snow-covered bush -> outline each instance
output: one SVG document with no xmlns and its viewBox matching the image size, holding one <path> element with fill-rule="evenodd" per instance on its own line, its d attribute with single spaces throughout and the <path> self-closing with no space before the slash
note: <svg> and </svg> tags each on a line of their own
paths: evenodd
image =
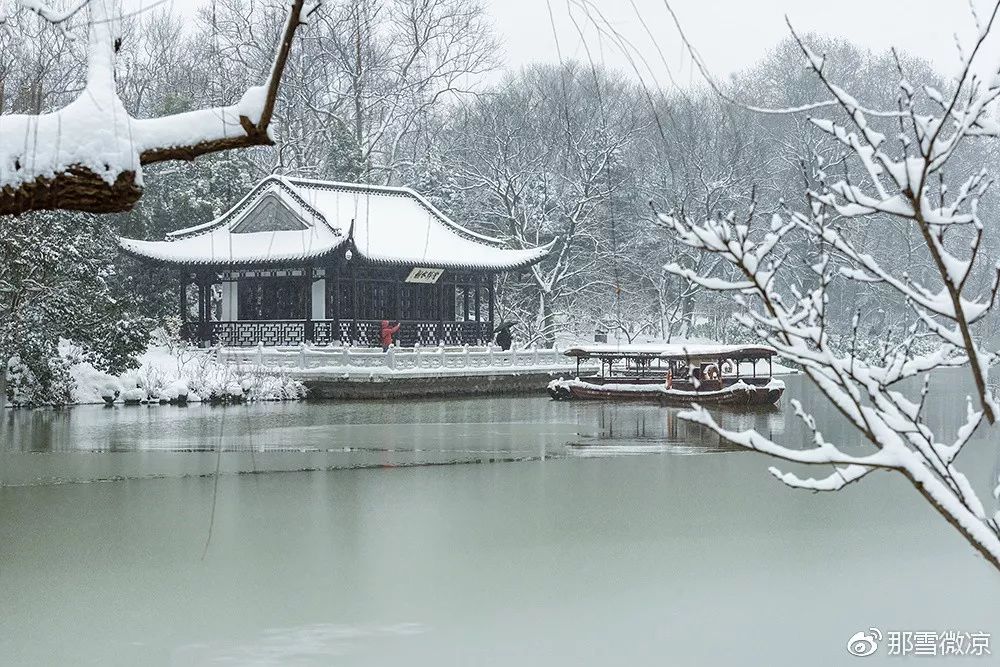
<svg viewBox="0 0 1000 667">
<path fill-rule="evenodd" d="M 189 384 L 192 391 L 207 401 L 215 403 L 232 403 L 281 400 L 298 400 L 304 398 L 306 393 L 304 385 L 299 382 L 258 367 L 246 367 L 218 362 L 213 355 L 203 355 L 194 363 L 190 364 Z"/>
<path fill-rule="evenodd" d="M 306 396 L 304 384 L 272 370 L 254 366 L 241 366 L 220 361 L 214 350 L 192 347 L 174 340 L 168 345 L 152 345 L 139 359 L 139 368 L 114 376 L 98 371 L 87 362 L 74 364 L 70 369 L 74 383 L 71 402 L 95 403 L 107 400 L 107 395 L 123 402 L 182 403 L 204 401 L 223 404 L 260 401 L 299 400 Z M 171 339 L 160 332 L 153 338 L 161 343 Z"/>
<path fill-rule="evenodd" d="M 61 213 L 41 213 L 21 216 L 0 215 L 0 367 L 14 356 L 32 370 L 32 382 L 39 384 L 34 396 L 46 403 L 63 403 L 65 398 L 65 375 L 58 369 L 61 356 L 71 365 L 85 360 L 103 371 L 118 373 L 133 364 L 134 357 L 147 347 L 149 320 L 131 315 L 132 304 L 119 287 L 111 266 L 117 250 L 110 221 L 98 217 Z"/>
<path fill-rule="evenodd" d="M 121 400 L 127 404 L 137 404 L 145 402 L 149 399 L 146 391 L 139 387 L 132 387 L 124 390 L 121 394 Z"/>
<path fill-rule="evenodd" d="M 75 382 L 69 371 L 69 365 L 58 356 L 42 357 L 35 356 L 24 360 L 16 355 L 7 362 L 7 397 L 11 405 L 31 407 L 36 406 L 65 405 L 72 402 L 72 395 L 75 388 Z"/>
<path fill-rule="evenodd" d="M 160 400 L 172 403 L 186 403 L 190 394 L 187 379 L 178 379 L 171 382 L 165 386 L 159 395 Z"/>
</svg>

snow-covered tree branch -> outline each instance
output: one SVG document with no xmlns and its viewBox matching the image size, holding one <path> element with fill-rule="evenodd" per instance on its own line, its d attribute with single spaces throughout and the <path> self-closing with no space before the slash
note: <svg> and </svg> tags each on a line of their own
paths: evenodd
<svg viewBox="0 0 1000 667">
<path fill-rule="evenodd" d="M 904 64 L 898 63 L 896 108 L 875 113 L 832 80 L 826 58 L 815 53 L 793 29 L 793 35 L 810 70 L 822 84 L 830 100 L 809 108 L 830 110 L 828 117 L 810 119 L 817 129 L 834 140 L 842 153 L 836 167 L 816 155 L 803 209 L 785 205 L 763 225 L 752 204 L 746 214 L 696 220 L 682 213 L 659 215 L 659 220 L 683 245 L 723 261 L 730 273 L 710 276 L 675 263 L 666 270 L 708 290 L 729 294 L 739 308 L 738 321 L 799 367 L 862 437 L 869 451 L 857 453 L 853 442 L 828 442 L 812 415 L 796 402 L 793 407 L 813 437 L 806 448 L 782 445 L 754 431 L 736 432 L 721 427 L 708 411 L 696 406 L 681 416 L 705 426 L 732 443 L 795 464 L 833 469 L 819 479 L 771 468 L 772 474 L 788 486 L 815 491 L 837 491 L 878 469 L 900 472 L 918 491 L 991 564 L 1000 570 L 1000 513 L 990 515 L 965 475 L 955 467 L 956 458 L 978 429 L 991 427 L 1000 411 L 989 384 L 989 370 L 998 356 L 984 347 L 977 328 L 995 304 L 1000 278 L 1000 264 L 982 253 L 986 229 L 978 213 L 993 179 L 986 170 L 974 172 L 949 188 L 948 169 L 964 146 L 975 139 L 1000 137 L 995 103 L 1000 94 L 1000 70 L 984 78 L 974 73 L 981 46 L 997 20 L 999 3 L 979 29 L 971 49 L 964 51 L 962 71 L 946 92 L 909 82 Z M 901 344 L 884 347 L 876 360 L 857 354 L 860 314 L 854 315 L 849 345 L 837 345 L 831 334 L 830 295 L 854 285 L 876 286 L 906 303 L 914 315 Z M 969 372 L 973 387 L 963 424 L 952 434 L 935 433 L 924 418 L 931 373 L 958 366 Z M 893 221 L 916 229 L 932 271 L 913 273 L 863 245 L 865 225 L 887 226 Z M 804 238 L 807 244 L 809 271 L 805 277 L 792 273 L 791 249 Z M 922 335 L 934 336 L 940 345 L 933 353 L 918 352 L 913 343 Z"/>
<path fill-rule="evenodd" d="M 33 11 L 57 30 L 69 30 L 76 17 L 87 17 L 86 84 L 75 101 L 52 113 L 0 115 L 0 214 L 19 214 L 34 210 L 58 209 L 101 212 L 128 211 L 142 195 L 144 165 L 170 160 L 190 160 L 201 155 L 237 148 L 273 144 L 270 126 L 282 75 L 296 31 L 319 5 L 318 0 L 290 0 L 269 71 L 260 85 L 250 87 L 231 105 L 197 110 L 156 118 L 132 118 L 121 101 L 116 82 L 116 58 L 121 47 L 123 10 L 117 0 L 80 0 L 59 11 L 38 0 L 15 0 L 22 9 Z"/>
</svg>

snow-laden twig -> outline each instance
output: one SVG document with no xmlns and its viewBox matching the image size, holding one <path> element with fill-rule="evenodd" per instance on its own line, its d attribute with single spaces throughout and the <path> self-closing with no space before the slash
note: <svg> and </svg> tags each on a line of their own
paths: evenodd
<svg viewBox="0 0 1000 667">
<path fill-rule="evenodd" d="M 72 18 L 88 5 L 91 0 L 76 0 L 64 8 L 56 9 L 41 0 L 11 0 L 14 4 L 35 13 L 46 21 L 54 25 L 62 24 Z M 6 20 L 5 6 L 0 3 L 0 24 Z"/>
<path fill-rule="evenodd" d="M 33 210 L 58 209 L 106 212 L 129 210 L 141 196 L 143 184 L 142 166 L 168 160 L 190 160 L 200 155 L 232 149 L 273 143 L 270 127 L 279 85 L 296 31 L 321 0 L 291 0 L 270 69 L 261 85 L 249 88 L 235 104 L 149 119 L 135 119 L 127 111 L 116 89 L 115 68 L 120 39 L 122 13 L 116 0 L 79 0 L 63 10 L 54 10 L 40 0 L 18 0 L 19 4 L 62 28 L 86 8 L 88 41 L 86 84 L 78 98 L 58 111 L 38 115 L 14 114 L 0 116 L 0 214 L 18 214 Z"/>
<path fill-rule="evenodd" d="M 1000 529 L 955 461 L 977 431 L 992 426 L 1000 410 L 988 379 L 988 369 L 998 358 L 977 339 L 975 327 L 994 307 L 1000 282 L 1000 264 L 986 265 L 981 256 L 986 229 L 979 217 L 979 202 L 994 180 L 984 169 L 969 175 L 953 193 L 945 187 L 944 169 L 970 137 L 1000 137 L 1000 126 L 994 121 L 1000 90 L 1000 72 L 985 81 L 973 75 L 973 63 L 1000 10 L 998 2 L 977 36 L 953 90 L 948 94 L 926 87 L 919 94 L 899 71 L 899 143 L 891 142 L 852 95 L 829 80 L 824 60 L 792 31 L 807 64 L 843 113 L 832 118 L 811 118 L 813 125 L 836 141 L 847 156 L 843 175 L 834 178 L 820 165 L 804 211 L 788 210 L 772 217 L 767 227 L 755 221 L 754 209 L 742 220 L 735 215 L 696 221 L 685 215 L 660 214 L 657 221 L 684 245 L 723 260 L 731 269 L 729 276 L 708 276 L 674 263 L 665 270 L 709 290 L 728 293 L 742 308 L 736 320 L 775 348 L 784 359 L 797 364 L 865 440 L 870 452 L 854 454 L 825 439 L 811 415 L 795 402 L 794 410 L 812 432 L 812 445 L 802 449 L 781 445 L 755 431 L 736 432 L 722 428 L 707 411 L 697 406 L 680 416 L 709 428 L 733 444 L 796 464 L 833 468 L 825 477 L 804 477 L 772 467 L 769 472 L 789 487 L 817 491 L 837 491 L 879 469 L 898 472 L 993 565 L 1000 570 Z M 846 351 L 831 340 L 827 310 L 831 291 L 852 282 L 885 287 L 906 302 L 915 316 L 900 345 L 885 351 L 877 361 L 858 357 L 853 345 Z M 917 230 L 933 271 L 917 277 L 894 269 L 853 238 L 859 224 L 886 225 L 889 220 L 901 221 Z M 946 368 L 965 368 L 971 375 L 974 387 L 962 425 L 945 440 L 923 418 L 932 372 Z M 789 245 L 804 238 L 811 249 L 809 279 L 792 277 L 785 269 Z M 941 345 L 934 353 L 915 353 L 912 345 L 919 335 L 934 335 Z M 925 380 L 914 395 L 902 381 L 923 376 Z M 921 94 L 936 112 L 928 114 L 917 99 Z M 856 341 L 859 318 L 855 316 L 852 327 Z"/>
</svg>

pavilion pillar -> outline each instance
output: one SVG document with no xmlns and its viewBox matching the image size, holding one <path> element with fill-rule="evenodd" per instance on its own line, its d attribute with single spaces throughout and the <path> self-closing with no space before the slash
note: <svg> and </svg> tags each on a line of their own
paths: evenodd
<svg viewBox="0 0 1000 667">
<path fill-rule="evenodd" d="M 197 291 L 197 321 L 199 328 L 199 338 L 201 334 L 200 329 L 204 319 L 204 295 L 203 286 L 200 273 L 195 275 L 195 284 Z"/>
<path fill-rule="evenodd" d="M 489 274 L 488 281 L 488 322 L 486 334 L 487 342 L 492 341 L 495 329 L 495 274 Z"/>
<path fill-rule="evenodd" d="M 481 277 L 478 271 L 475 275 L 474 307 L 475 313 L 475 320 L 477 324 L 477 343 L 480 344 L 484 343 L 484 337 L 481 325 L 481 299 L 480 295 L 481 281 Z"/>
<path fill-rule="evenodd" d="M 182 270 L 178 273 L 179 311 L 179 318 L 181 323 L 180 332 L 181 338 L 186 341 L 191 339 L 191 334 L 188 323 L 187 295 L 188 281 L 188 277 L 186 271 Z"/>
<path fill-rule="evenodd" d="M 215 273 L 206 273 L 205 278 L 205 296 L 206 312 L 205 321 L 210 322 L 214 320 L 212 296 L 212 288 L 215 282 Z"/>
<path fill-rule="evenodd" d="M 358 284 L 355 263 L 351 263 L 350 266 L 352 297 L 351 301 L 352 309 L 351 318 L 352 316 L 352 341 L 359 341 L 358 312 Z"/>
<path fill-rule="evenodd" d="M 187 278 L 185 273 L 183 270 L 179 272 L 178 279 L 179 303 L 179 317 L 181 322 L 186 322 L 188 318 L 186 305 Z"/>
<path fill-rule="evenodd" d="M 444 321 L 445 305 L 445 280 L 440 279 L 437 284 L 438 290 L 438 340 L 443 343 L 445 340 Z"/>
<path fill-rule="evenodd" d="M 239 319 L 238 291 L 238 283 L 236 278 L 234 278 L 232 273 L 223 274 L 223 281 L 221 285 L 222 302 L 221 307 L 221 321 L 235 321 Z"/>
<path fill-rule="evenodd" d="M 335 266 L 327 269 L 333 272 L 332 295 L 329 306 L 331 312 L 329 314 L 333 321 L 333 329 L 331 339 L 341 340 L 340 325 L 340 292 L 341 288 L 340 279 L 340 266 Z"/>
<path fill-rule="evenodd" d="M 211 323 L 213 319 L 212 288 L 214 282 L 213 278 L 213 274 L 206 273 L 205 276 L 205 333 L 206 343 L 209 347 L 212 343 L 212 330 Z"/>
<path fill-rule="evenodd" d="M 495 274 L 490 274 L 488 282 L 488 320 L 491 326 L 491 331 L 495 320 Z"/>
<path fill-rule="evenodd" d="M 211 338 L 209 324 L 209 306 L 208 281 L 206 273 L 200 273 L 197 275 L 198 297 L 198 336 L 200 346 L 205 347 L 210 346 Z"/>
<path fill-rule="evenodd" d="M 397 322 L 401 321 L 402 312 L 401 307 L 401 285 L 402 281 L 405 277 L 405 273 L 404 275 L 398 276 L 396 278 L 393 282 L 393 313 L 395 317 L 391 318 Z M 402 337 L 400 334 L 400 340 Z"/>
<path fill-rule="evenodd" d="M 305 317 L 303 339 L 307 342 L 314 342 L 314 322 L 316 307 L 316 293 L 314 277 L 314 270 L 312 264 L 307 264 L 303 270 L 303 278 L 302 287 L 304 294 L 303 300 L 306 304 L 304 315 Z"/>
<path fill-rule="evenodd" d="M 480 311 L 481 307 L 481 297 L 480 293 L 481 285 L 481 278 L 479 274 L 476 274 L 475 283 L 474 301 L 475 319 L 476 323 L 481 321 L 481 315 Z"/>
</svg>

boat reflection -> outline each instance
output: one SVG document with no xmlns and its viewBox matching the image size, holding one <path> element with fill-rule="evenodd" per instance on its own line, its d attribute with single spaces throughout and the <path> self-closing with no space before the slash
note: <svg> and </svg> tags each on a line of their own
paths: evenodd
<svg viewBox="0 0 1000 667">
<path fill-rule="evenodd" d="M 743 449 L 727 442 L 711 430 L 680 418 L 681 409 L 629 403 L 604 402 L 592 404 L 594 409 L 580 412 L 578 440 L 567 444 L 567 454 L 574 456 L 608 456 L 656 453 L 697 454 L 739 451 Z M 768 406 L 753 410 L 712 409 L 712 413 L 717 423 L 725 429 L 740 431 L 753 429 L 766 436 L 777 438 L 785 431 L 785 416 L 778 406 Z"/>
</svg>

